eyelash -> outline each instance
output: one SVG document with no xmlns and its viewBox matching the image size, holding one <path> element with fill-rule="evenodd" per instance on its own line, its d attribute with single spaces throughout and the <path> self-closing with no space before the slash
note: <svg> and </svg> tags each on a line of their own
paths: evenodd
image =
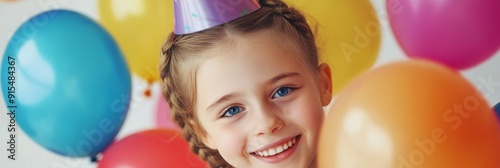
<svg viewBox="0 0 500 168">
<path fill-rule="evenodd" d="M 287 89 L 288 92 L 284 95 L 279 97 L 275 97 L 278 98 L 283 97 L 288 95 L 297 89 L 297 88 L 285 86 L 286 87 L 280 87 L 276 89 L 273 93 L 271 97 L 272 98 L 274 99 L 275 98 L 274 95 L 276 95 L 280 89 Z"/>
<path fill-rule="evenodd" d="M 297 89 L 298 88 L 288 87 L 280 87 L 274 91 L 271 97 L 273 99 L 283 97 L 288 95 Z M 228 106 L 230 107 L 226 108 L 220 117 L 221 118 L 227 118 L 232 117 L 245 110 L 243 109 L 245 108 L 238 106 Z M 279 93 L 277 92 L 281 89 L 287 89 L 287 93 L 286 94 L 279 97 L 274 97 L 274 96 Z M 237 108 L 239 111 L 235 114 L 233 114 L 229 116 L 226 115 L 230 112 L 228 111 L 234 108 Z"/>
<path fill-rule="evenodd" d="M 223 115 L 219 118 L 227 118 L 232 117 L 245 110 L 243 109 L 245 108 L 238 106 L 231 106 L 227 108 L 226 108 L 222 114 Z M 230 116 L 226 116 L 228 113 L 230 109 L 231 109 L 233 108 L 238 108 L 239 112 L 237 112 L 237 113 Z"/>
</svg>

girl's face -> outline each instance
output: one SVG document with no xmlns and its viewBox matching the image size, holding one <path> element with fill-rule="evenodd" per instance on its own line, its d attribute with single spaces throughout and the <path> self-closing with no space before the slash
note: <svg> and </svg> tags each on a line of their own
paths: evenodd
<svg viewBox="0 0 500 168">
<path fill-rule="evenodd" d="M 286 49 L 276 44 L 281 39 L 274 30 L 267 30 L 248 36 L 239 36 L 206 52 L 210 57 L 198 68 L 196 80 L 197 86 L 196 112 L 199 122 L 206 133 L 202 138 L 207 146 L 213 149 L 217 149 L 225 160 L 233 166 L 238 167 L 315 167 L 316 148 L 320 130 L 324 116 L 323 106 L 327 105 L 331 99 L 330 69 L 324 64 L 319 67 L 319 74 L 315 74 L 306 65 L 299 62 L 298 57 Z"/>
</svg>

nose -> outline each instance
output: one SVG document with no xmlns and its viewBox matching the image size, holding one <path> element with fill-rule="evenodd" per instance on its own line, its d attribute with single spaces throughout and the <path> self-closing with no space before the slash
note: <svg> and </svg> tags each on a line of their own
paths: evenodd
<svg viewBox="0 0 500 168">
<path fill-rule="evenodd" d="M 278 107 L 271 105 L 261 105 L 259 108 L 255 109 L 253 114 L 254 116 L 255 131 L 255 135 L 262 135 L 275 133 L 279 131 L 283 128 L 285 123 L 284 123 L 282 114 Z"/>
</svg>

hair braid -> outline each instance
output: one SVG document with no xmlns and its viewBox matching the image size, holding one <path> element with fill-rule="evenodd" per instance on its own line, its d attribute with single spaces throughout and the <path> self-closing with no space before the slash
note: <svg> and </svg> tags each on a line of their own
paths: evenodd
<svg viewBox="0 0 500 168">
<path fill-rule="evenodd" d="M 185 102 L 179 92 L 179 83 L 174 81 L 180 77 L 176 76 L 179 70 L 170 62 L 175 62 L 176 57 L 175 42 L 178 37 L 178 35 L 171 33 L 163 45 L 161 54 L 160 75 L 163 88 L 163 92 L 172 112 L 169 116 L 181 127 L 183 137 L 187 140 L 192 151 L 209 164 L 210 167 L 224 168 L 230 166 L 220 155 L 217 150 L 214 150 L 207 147 L 196 134 L 194 126 L 189 122 L 193 119 L 192 112 L 186 111 L 187 109 Z"/>
</svg>

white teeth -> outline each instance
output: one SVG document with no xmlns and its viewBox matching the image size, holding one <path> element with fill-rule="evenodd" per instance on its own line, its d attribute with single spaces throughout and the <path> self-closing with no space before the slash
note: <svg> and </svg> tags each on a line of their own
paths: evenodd
<svg viewBox="0 0 500 168">
<path fill-rule="evenodd" d="M 279 153 L 283 152 L 284 150 L 282 146 L 279 146 L 276 148 L 276 152 Z"/>
<path fill-rule="evenodd" d="M 285 151 L 291 147 L 296 143 L 296 139 L 294 137 L 293 139 L 287 142 L 282 145 L 278 146 L 275 148 L 270 148 L 266 150 L 260 151 L 254 153 L 260 156 L 273 156 L 277 154 L 282 153 L 284 151 Z"/>
<path fill-rule="evenodd" d="M 272 148 L 268 150 L 270 156 L 272 156 L 276 154 L 276 150 L 273 148 Z"/>
</svg>

